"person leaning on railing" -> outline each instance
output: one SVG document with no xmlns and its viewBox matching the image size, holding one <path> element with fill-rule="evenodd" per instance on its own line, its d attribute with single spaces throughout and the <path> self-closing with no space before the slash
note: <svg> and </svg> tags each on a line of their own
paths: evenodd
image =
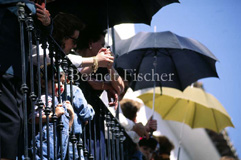
<svg viewBox="0 0 241 160">
<path fill-rule="evenodd" d="M 96 121 L 93 121 L 94 125 L 90 125 L 92 130 L 99 128 L 95 135 L 91 136 L 96 137 L 96 141 L 93 139 L 91 139 L 91 143 L 97 143 L 95 148 L 93 144 L 90 151 L 96 151 L 97 153 L 95 159 L 101 159 L 101 154 L 103 157 L 104 150 L 107 150 L 105 145 L 103 112 L 105 110 L 100 102 L 96 99 L 105 89 L 109 95 L 109 97 L 113 99 L 113 101 L 109 101 L 109 105 L 117 106 L 118 95 L 122 92 L 124 87 L 122 79 L 118 75 L 113 67 L 114 58 L 111 54 L 110 50 L 106 48 L 101 48 L 105 45 L 104 38 L 105 32 L 96 28 L 91 28 L 88 26 L 82 31 L 81 31 L 77 48 L 75 55 L 68 54 L 68 56 L 72 62 L 78 69 L 82 75 L 87 75 L 87 82 L 81 82 L 80 80 L 80 85 L 86 95 L 88 95 L 87 99 L 90 104 L 91 102 L 96 112 Z M 109 78 L 108 81 L 105 81 L 101 78 L 96 77 L 96 75 L 105 76 Z M 78 58 L 70 58 L 72 57 L 80 57 Z M 100 108 L 102 108 L 102 112 L 100 112 Z M 89 60 L 89 63 L 86 61 Z M 101 71 L 106 70 L 103 72 Z"/>
<path fill-rule="evenodd" d="M 64 53 L 68 56 L 68 55 L 72 49 L 76 47 L 78 37 L 81 36 L 80 32 L 85 26 L 80 20 L 80 19 L 73 15 L 65 13 L 58 13 L 53 19 L 53 26 L 54 26 L 52 35 L 55 40 L 58 44 L 63 49 Z M 94 116 L 95 113 L 93 109 L 90 105 L 88 105 L 84 95 L 79 87 L 72 85 L 73 97 L 73 103 L 75 118 L 74 117 L 75 134 L 79 136 L 82 132 L 82 126 L 86 124 L 87 124 L 86 121 L 91 120 Z M 70 85 L 67 84 L 67 97 L 63 97 L 63 99 L 71 100 Z M 69 157 L 71 158 L 73 156 L 73 152 L 72 147 L 70 147 L 69 153 Z M 76 150 L 75 152 L 75 158 L 78 158 L 77 151 Z M 81 158 L 83 158 L 83 154 L 80 154 Z M 71 143 L 70 142 L 70 146 L 73 144 Z M 77 148 L 78 147 L 75 147 L 75 151 Z M 83 152 L 82 149 L 81 152 Z"/>
<path fill-rule="evenodd" d="M 78 38 L 83 39 L 83 33 L 85 32 L 83 23 L 80 25 L 78 21 L 77 22 L 78 18 L 68 14 L 64 13 L 59 13 L 53 20 L 54 29 L 53 30 L 53 37 L 62 48 L 65 53 L 74 65 L 78 68 L 81 73 L 86 73 L 86 74 L 94 72 L 96 72 L 99 67 L 105 67 L 110 66 L 111 68 L 110 72 L 112 77 L 115 72 L 115 71 L 112 67 L 113 62 L 114 58 L 110 55 L 110 51 L 109 50 L 104 48 L 102 49 L 97 46 L 98 50 L 96 52 L 96 47 L 92 47 L 95 48 L 96 53 L 92 56 L 88 56 L 84 57 L 77 55 L 69 54 L 72 49 L 77 47 Z M 104 82 L 95 82 L 89 81 L 93 88 L 99 90 L 104 90 L 108 88 L 108 90 L 112 89 L 112 93 L 113 93 L 114 87 L 116 91 L 117 89 L 117 93 L 121 92 L 121 89 L 123 86 L 122 82 L 120 78 L 117 78 L 117 81 L 112 80 L 110 85 L 109 83 L 108 85 Z M 117 104 L 116 100 L 117 100 L 115 93 L 116 93 L 115 90 L 113 95 L 111 96 L 116 99 L 114 104 L 111 105 L 115 105 Z"/>
<path fill-rule="evenodd" d="M 20 43 L 20 30 L 18 20 L 18 8 L 16 5 L 20 0 L 5 0 L 0 2 L 0 66 L 0 129 L 0 155 L 1 159 L 16 159 L 17 153 L 21 154 L 19 150 L 23 148 L 22 143 L 20 143 L 21 136 L 23 129 L 22 120 L 23 120 L 22 97 L 22 92 L 20 91 L 22 80 L 21 54 Z M 40 25 L 44 25 L 40 27 L 47 27 L 51 24 L 49 16 L 47 13 L 47 10 L 43 10 L 38 6 L 31 2 L 27 0 L 22 0 L 20 1 L 26 3 L 25 12 L 28 13 L 32 12 L 34 16 L 37 7 L 37 18 L 41 21 Z M 25 50 L 27 51 L 27 46 Z"/>
<path fill-rule="evenodd" d="M 83 31 L 82 29 L 81 35 L 79 39 L 76 51 L 80 56 L 85 57 L 94 57 L 93 62 L 93 66 L 87 67 L 83 67 L 81 71 L 81 73 L 91 73 L 91 77 L 90 75 L 89 78 L 88 82 L 98 95 L 100 95 L 104 89 L 107 92 L 109 100 L 109 105 L 117 107 L 118 103 L 118 96 L 122 93 L 124 88 L 124 84 L 122 79 L 118 74 L 114 68 L 113 65 L 114 59 L 113 55 L 109 49 L 105 48 L 103 48 L 105 44 L 105 40 L 104 39 L 106 32 L 99 28 L 95 26 L 86 26 L 86 27 Z"/>
</svg>

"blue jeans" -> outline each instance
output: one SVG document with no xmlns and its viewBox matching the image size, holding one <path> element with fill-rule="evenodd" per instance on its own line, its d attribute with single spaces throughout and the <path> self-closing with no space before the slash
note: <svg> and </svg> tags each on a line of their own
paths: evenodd
<svg viewBox="0 0 241 160">
<path fill-rule="evenodd" d="M 69 119 L 67 115 L 62 115 L 61 118 L 62 121 L 64 126 L 62 131 L 60 132 L 62 133 L 57 132 L 56 143 L 57 141 L 57 158 L 58 160 L 61 159 L 61 153 L 60 134 L 62 134 L 63 159 L 66 157 L 67 148 L 69 139 Z M 49 126 L 49 134 L 50 152 L 50 159 L 53 160 L 54 158 L 54 136 L 53 132 L 54 126 L 53 128 L 53 123 L 50 123 Z M 46 160 L 47 160 L 47 127 L 46 124 L 43 128 L 43 141 L 42 145 L 43 149 L 43 159 Z M 38 132 L 38 134 L 35 138 L 36 142 L 36 159 L 40 159 L 40 135 Z"/>
<path fill-rule="evenodd" d="M 69 159 L 72 160 L 73 160 L 73 145 L 71 141 L 69 143 Z M 78 151 L 77 148 L 77 144 L 75 144 L 75 159 L 78 159 L 79 157 Z M 80 152 L 80 159 L 82 160 L 86 160 L 84 158 L 83 149 L 81 149 Z"/>
</svg>

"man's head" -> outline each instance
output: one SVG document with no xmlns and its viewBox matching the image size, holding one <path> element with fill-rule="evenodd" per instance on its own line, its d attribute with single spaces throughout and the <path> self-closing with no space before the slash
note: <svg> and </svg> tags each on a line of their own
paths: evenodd
<svg viewBox="0 0 241 160">
<path fill-rule="evenodd" d="M 141 106 L 141 103 L 138 102 L 130 99 L 122 99 L 120 102 L 121 108 L 123 113 L 125 117 L 135 122 L 136 120 L 137 113 L 139 110 Z"/>
<path fill-rule="evenodd" d="M 57 42 L 62 48 L 67 55 L 71 50 L 71 49 L 76 48 L 77 44 L 77 40 L 79 36 L 80 31 L 84 29 L 85 25 L 81 22 L 79 18 L 71 14 L 64 13 L 60 13 L 54 17 L 53 22 L 53 34 L 52 34 L 54 38 Z"/>
</svg>

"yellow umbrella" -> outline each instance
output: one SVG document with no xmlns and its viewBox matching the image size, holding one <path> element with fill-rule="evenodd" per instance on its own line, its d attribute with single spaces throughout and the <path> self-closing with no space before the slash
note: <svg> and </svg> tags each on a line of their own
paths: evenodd
<svg viewBox="0 0 241 160">
<path fill-rule="evenodd" d="M 182 92 L 176 89 L 166 87 L 162 87 L 162 96 L 160 92 L 160 88 L 155 88 L 155 111 L 161 115 L 163 119 L 176 121 L 183 122 L 187 124 L 192 128 L 205 128 L 210 129 L 216 132 L 220 132 L 224 128 L 228 126 L 234 127 L 228 114 L 225 109 L 217 99 L 212 95 L 206 92 L 202 89 L 194 87 L 188 87 Z M 153 88 L 138 97 L 143 100 L 144 104 L 152 109 L 153 99 Z"/>
</svg>

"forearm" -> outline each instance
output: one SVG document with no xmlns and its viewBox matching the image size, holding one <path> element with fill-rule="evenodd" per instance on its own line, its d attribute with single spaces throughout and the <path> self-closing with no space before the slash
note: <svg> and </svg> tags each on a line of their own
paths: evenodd
<svg viewBox="0 0 241 160">
<path fill-rule="evenodd" d="M 73 124 L 74 118 L 74 114 L 72 114 L 70 115 L 69 124 L 69 128 L 70 130 Z"/>
<path fill-rule="evenodd" d="M 98 90 L 106 90 L 110 89 L 110 88 L 112 84 L 111 83 L 102 81 L 97 81 L 92 79 L 87 82 L 92 86 L 93 89 Z"/>
<path fill-rule="evenodd" d="M 93 70 L 91 66 L 86 66 L 88 67 L 83 67 L 80 72 L 82 74 L 89 74 L 93 72 Z"/>
<path fill-rule="evenodd" d="M 94 61 L 94 57 L 83 57 L 82 60 L 82 67 L 90 66 L 91 67 L 93 65 Z"/>
<path fill-rule="evenodd" d="M 122 79 L 119 75 L 114 68 L 115 67 L 111 67 L 109 70 L 108 68 L 111 80 L 111 83 L 113 87 L 116 91 L 119 96 L 123 91 L 124 89 L 124 83 Z"/>
<path fill-rule="evenodd" d="M 93 72 L 94 57 L 83 57 L 76 55 L 68 55 L 68 57 L 74 65 L 78 68 L 82 68 L 80 72 L 82 73 L 80 74 L 89 74 Z"/>
</svg>

